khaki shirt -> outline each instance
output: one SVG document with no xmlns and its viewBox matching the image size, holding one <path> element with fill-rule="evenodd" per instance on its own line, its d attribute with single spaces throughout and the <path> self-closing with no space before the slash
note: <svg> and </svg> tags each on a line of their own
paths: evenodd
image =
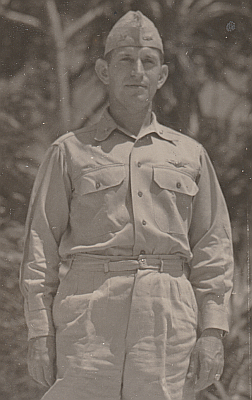
<svg viewBox="0 0 252 400">
<path fill-rule="evenodd" d="M 212 327 L 228 331 L 227 306 L 231 291 L 233 264 L 230 223 L 226 205 L 212 165 L 203 147 L 193 139 L 159 124 L 153 113 L 151 125 L 140 132 L 137 138 L 117 125 L 106 110 L 98 124 L 66 134 L 54 142 L 47 152 L 38 172 L 31 197 L 26 226 L 25 248 L 20 278 L 22 291 L 25 298 L 26 318 L 30 337 L 54 334 L 51 307 L 59 282 L 59 261 L 79 252 L 109 256 L 137 256 L 141 254 L 182 256 L 189 264 L 191 272 L 189 278 L 194 290 L 199 308 L 199 322 L 201 330 Z"/>
</svg>

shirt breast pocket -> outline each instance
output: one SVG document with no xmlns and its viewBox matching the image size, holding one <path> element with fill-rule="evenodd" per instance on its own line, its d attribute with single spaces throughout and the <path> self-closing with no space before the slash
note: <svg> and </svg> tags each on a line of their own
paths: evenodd
<svg viewBox="0 0 252 400">
<path fill-rule="evenodd" d="M 71 223 L 79 226 L 83 225 L 82 237 L 86 237 L 85 243 L 88 243 L 92 238 L 104 235 L 112 232 L 116 232 L 122 228 L 128 219 L 128 215 L 125 203 L 127 185 L 125 184 L 126 172 L 124 164 L 114 164 L 111 165 L 95 168 L 85 173 L 77 179 L 76 178 L 72 203 Z"/>
<path fill-rule="evenodd" d="M 153 167 L 153 184 L 152 188 L 153 194 L 153 210 L 154 208 L 155 221 L 161 231 L 169 233 L 180 234 L 187 234 L 191 216 L 192 200 L 199 190 L 197 185 L 191 176 L 179 171 L 164 167 Z"/>
</svg>

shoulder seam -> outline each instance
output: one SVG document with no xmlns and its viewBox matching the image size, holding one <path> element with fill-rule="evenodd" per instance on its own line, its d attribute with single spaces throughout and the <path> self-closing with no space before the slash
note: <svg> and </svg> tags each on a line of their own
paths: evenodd
<svg viewBox="0 0 252 400">
<path fill-rule="evenodd" d="M 188 135 L 184 133 L 180 132 L 177 131 L 164 125 L 163 126 L 167 131 L 168 132 L 175 135 L 176 136 L 183 138 L 187 138 L 189 140 L 193 141 L 193 142 L 201 147 L 203 147 L 203 145 L 196 139 L 195 139 Z"/>
</svg>

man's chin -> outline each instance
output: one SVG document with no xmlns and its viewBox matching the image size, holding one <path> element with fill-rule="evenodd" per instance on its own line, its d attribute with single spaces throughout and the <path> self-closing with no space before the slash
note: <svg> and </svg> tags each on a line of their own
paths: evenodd
<svg viewBox="0 0 252 400">
<path fill-rule="evenodd" d="M 145 95 L 136 94 L 136 95 L 129 97 L 131 98 L 127 100 L 129 101 L 126 101 L 130 107 L 135 108 L 146 108 L 150 103 L 150 102 L 149 98 Z"/>
</svg>

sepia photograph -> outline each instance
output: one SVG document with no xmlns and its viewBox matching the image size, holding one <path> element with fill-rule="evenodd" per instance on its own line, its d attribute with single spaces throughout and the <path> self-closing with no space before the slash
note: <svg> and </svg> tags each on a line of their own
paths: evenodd
<svg viewBox="0 0 252 400">
<path fill-rule="evenodd" d="M 252 0 L 0 0 L 0 279 L 0 400 L 252 400 L 252 271 L 251 267 L 252 169 Z"/>
</svg>

